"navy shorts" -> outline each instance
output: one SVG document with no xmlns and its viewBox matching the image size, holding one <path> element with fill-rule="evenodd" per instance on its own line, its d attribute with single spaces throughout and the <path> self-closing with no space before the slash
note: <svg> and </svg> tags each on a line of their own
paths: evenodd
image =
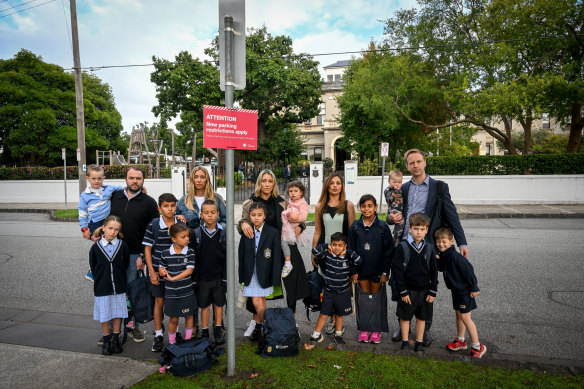
<svg viewBox="0 0 584 389">
<path fill-rule="evenodd" d="M 90 232 L 93 236 L 94 231 L 99 227 L 102 227 L 105 219 L 104 220 L 96 221 L 89 221 L 88 226 Z"/>
<path fill-rule="evenodd" d="M 321 309 L 320 314 L 327 316 L 334 314 L 340 316 L 344 316 L 352 314 L 352 307 L 351 298 L 348 290 L 343 292 L 338 293 L 338 292 L 329 290 L 325 288 L 323 294 Z"/>
<path fill-rule="evenodd" d="M 410 295 L 411 305 L 408 304 L 402 301 L 401 296 L 399 299 L 397 305 L 396 314 L 400 320 L 410 321 L 415 316 L 417 319 L 426 321 L 432 319 L 432 309 L 433 303 L 429 303 L 425 301 L 428 294 L 426 290 L 410 290 Z"/>
<path fill-rule="evenodd" d="M 195 295 L 193 293 L 192 295 L 183 297 L 175 298 L 169 298 L 165 299 L 164 310 L 163 310 L 165 315 L 171 317 L 186 317 L 195 315 L 196 318 L 197 314 L 197 309 L 198 309 Z"/>
<path fill-rule="evenodd" d="M 226 303 L 226 291 L 221 280 L 214 280 L 212 281 L 199 281 L 195 289 L 197 300 L 199 307 L 204 308 L 208 307 L 212 304 L 219 306 L 224 306 Z"/>
<path fill-rule="evenodd" d="M 476 304 L 475 299 L 470 297 L 470 291 L 456 291 L 452 290 L 452 301 L 454 310 L 459 311 L 462 313 L 467 313 L 477 308 Z"/>
</svg>

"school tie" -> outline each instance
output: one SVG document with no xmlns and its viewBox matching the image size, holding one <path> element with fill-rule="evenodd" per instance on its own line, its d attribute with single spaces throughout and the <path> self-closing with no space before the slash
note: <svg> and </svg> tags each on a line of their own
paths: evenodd
<svg viewBox="0 0 584 389">
<path fill-rule="evenodd" d="M 255 253 L 257 253 L 259 243 L 261 232 L 261 231 L 256 229 L 255 232 Z"/>
</svg>

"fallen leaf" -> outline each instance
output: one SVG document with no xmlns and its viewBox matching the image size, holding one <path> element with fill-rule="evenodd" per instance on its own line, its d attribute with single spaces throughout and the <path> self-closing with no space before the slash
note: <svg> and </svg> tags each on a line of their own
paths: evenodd
<svg viewBox="0 0 584 389">
<path fill-rule="evenodd" d="M 259 373 L 251 373 L 250 378 L 251 379 L 257 378 L 259 375 Z"/>
<path fill-rule="evenodd" d="M 353 355 L 354 357 L 355 353 L 349 352 L 347 355 L 352 357 Z"/>
<path fill-rule="evenodd" d="M 335 349 L 333 348 L 335 347 L 330 346 L 326 349 L 331 350 Z"/>
<path fill-rule="evenodd" d="M 306 350 L 311 350 L 315 348 L 315 344 L 306 343 L 305 342 L 304 347 Z"/>
<path fill-rule="evenodd" d="M 315 365 L 307 365 L 307 367 L 313 368 L 317 368 L 317 366 Z"/>
</svg>

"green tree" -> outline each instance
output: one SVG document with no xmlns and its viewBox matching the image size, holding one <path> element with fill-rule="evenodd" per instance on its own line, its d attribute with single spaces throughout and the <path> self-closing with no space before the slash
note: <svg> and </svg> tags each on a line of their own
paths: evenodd
<svg viewBox="0 0 584 389">
<path fill-rule="evenodd" d="M 75 92 L 74 76 L 58 66 L 44 62 L 41 57 L 23 49 L 11 59 L 0 60 L 0 132 L 1 162 L 5 164 L 25 164 L 53 166 L 61 164 L 61 149 L 65 147 L 68 151 L 68 164 L 76 165 L 76 158 L 73 152 L 77 147 Z M 86 134 L 86 147 L 89 164 L 94 158 L 96 149 L 119 149 L 125 152 L 126 145 L 120 135 L 122 129 L 121 116 L 115 107 L 113 95 L 110 87 L 93 74 L 83 73 Z"/>
<path fill-rule="evenodd" d="M 279 136 L 294 123 L 301 123 L 317 115 L 320 98 L 321 81 L 316 62 L 310 56 L 293 53 L 291 38 L 286 36 L 273 36 L 267 32 L 266 26 L 258 29 L 249 29 L 246 38 L 246 89 L 235 92 L 235 98 L 244 109 L 258 109 L 258 135 L 260 139 L 260 150 L 258 156 L 262 153 L 261 149 L 272 149 L 270 137 Z M 218 39 L 213 42 L 204 52 L 215 61 L 207 62 L 192 57 L 188 52 L 180 52 L 174 62 L 154 57 L 155 69 L 151 76 L 151 81 L 156 85 L 158 104 L 152 111 L 164 122 L 180 114 L 181 123 L 177 127 L 183 136 L 193 138 L 193 131 L 202 131 L 203 105 L 223 105 L 223 94 L 219 87 L 219 70 L 217 64 L 219 56 Z M 287 154 L 293 153 L 291 148 Z"/>
</svg>

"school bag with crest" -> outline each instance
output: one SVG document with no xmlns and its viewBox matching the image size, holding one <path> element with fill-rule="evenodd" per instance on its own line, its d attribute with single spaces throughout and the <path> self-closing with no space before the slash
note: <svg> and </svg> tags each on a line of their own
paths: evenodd
<svg viewBox="0 0 584 389">
<path fill-rule="evenodd" d="M 275 357 L 294 356 L 298 354 L 298 346 L 300 338 L 292 310 L 292 308 L 267 308 L 264 314 L 263 333 L 258 343 L 258 353 L 263 357 Z"/>
<path fill-rule="evenodd" d="M 216 347 L 210 339 L 206 338 L 186 341 L 180 344 L 169 344 L 162 353 L 159 361 L 162 366 L 161 371 L 171 372 L 173 375 L 182 377 L 191 376 L 207 370 L 215 363 L 218 357 L 224 353 L 225 349 L 222 347 Z"/>
</svg>

